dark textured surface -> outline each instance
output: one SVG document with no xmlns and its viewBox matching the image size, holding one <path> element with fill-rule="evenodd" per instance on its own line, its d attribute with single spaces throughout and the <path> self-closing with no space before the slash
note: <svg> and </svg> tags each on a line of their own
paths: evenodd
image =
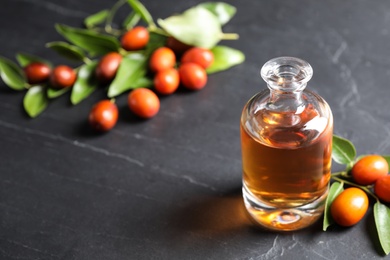
<svg viewBox="0 0 390 260">
<path fill-rule="evenodd" d="M 39 118 L 32 120 L 26 116 L 21 106 L 23 94 L 11 91 L 0 83 L 0 259 L 381 259 L 383 255 L 377 245 L 376 234 L 371 212 L 358 226 L 348 229 L 333 227 L 327 232 L 322 232 L 321 222 L 303 231 L 282 234 L 267 232 L 253 227 L 245 215 L 241 198 L 241 168 L 239 130 L 239 119 L 242 107 L 251 96 L 265 87 L 258 72 L 263 63 L 274 57 L 284 55 L 300 57 L 310 62 L 314 69 L 314 76 L 308 87 L 323 96 L 330 103 L 335 119 L 335 133 L 350 139 L 356 144 L 358 153 L 390 153 L 390 105 L 389 99 L 390 53 L 390 3 L 385 1 L 229 1 L 238 7 L 238 15 L 223 29 L 228 32 L 238 32 L 241 37 L 239 41 L 223 43 L 242 50 L 248 56 L 245 63 L 226 72 L 212 75 L 206 88 L 199 92 L 191 93 L 183 91 L 161 100 L 161 111 L 154 119 L 146 121 L 136 120 L 127 110 L 125 94 L 117 99 L 121 114 L 117 127 L 106 135 L 97 135 L 90 131 L 86 122 L 87 114 L 94 103 L 104 97 L 104 90 L 98 92 L 77 106 L 71 106 L 67 95 L 55 100 Z M 61 39 L 52 26 L 55 22 L 79 27 L 84 16 L 111 6 L 115 1 L 0 0 L 0 54 L 11 59 L 18 50 L 46 57 L 56 64 L 66 62 L 44 47 L 45 42 Z M 154 17 L 164 17 L 192 6 L 199 1 L 143 1 Z"/>
</svg>

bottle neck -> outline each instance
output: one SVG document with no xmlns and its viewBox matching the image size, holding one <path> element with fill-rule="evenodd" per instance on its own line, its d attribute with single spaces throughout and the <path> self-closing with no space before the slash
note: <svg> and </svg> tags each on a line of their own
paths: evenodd
<svg viewBox="0 0 390 260">
<path fill-rule="evenodd" d="M 313 73 L 311 66 L 306 61 L 292 57 L 280 57 L 271 60 L 264 64 L 261 70 L 261 76 L 267 83 L 269 89 L 271 90 L 268 107 L 273 111 L 278 112 L 297 112 L 305 106 L 305 102 L 302 96 L 303 91 L 311 78 Z"/>
<path fill-rule="evenodd" d="M 270 90 L 270 95 L 267 106 L 270 110 L 274 111 L 283 112 L 294 112 L 294 113 L 298 111 L 305 105 L 302 96 L 303 90 L 305 86 L 289 91 L 272 88 L 269 84 L 268 86 Z"/>
</svg>

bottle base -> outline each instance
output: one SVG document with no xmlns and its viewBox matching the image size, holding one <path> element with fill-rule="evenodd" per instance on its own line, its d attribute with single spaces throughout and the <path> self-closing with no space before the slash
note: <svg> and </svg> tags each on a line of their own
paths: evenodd
<svg viewBox="0 0 390 260">
<path fill-rule="evenodd" d="M 321 217 L 323 213 L 328 190 L 324 194 L 314 201 L 299 207 L 289 208 L 277 208 L 267 205 L 251 194 L 251 192 L 243 185 L 243 196 L 246 209 L 253 221 L 257 224 L 267 229 L 278 231 L 292 231 L 302 229 L 309 226 L 315 222 Z"/>
</svg>

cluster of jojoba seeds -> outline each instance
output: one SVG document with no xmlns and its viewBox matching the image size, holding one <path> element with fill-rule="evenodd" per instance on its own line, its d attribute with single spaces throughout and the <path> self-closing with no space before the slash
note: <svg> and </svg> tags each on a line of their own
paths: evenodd
<svg viewBox="0 0 390 260">
<path fill-rule="evenodd" d="M 158 112 L 160 108 L 160 100 L 157 94 L 162 95 L 169 95 L 174 93 L 178 89 L 180 85 L 190 90 L 199 90 L 205 87 L 207 80 L 207 75 L 206 70 L 213 62 L 214 58 L 213 53 L 209 50 L 190 46 L 182 43 L 171 37 L 167 40 L 166 46 L 158 48 L 151 53 L 148 66 L 153 76 L 153 90 L 145 88 L 134 89 L 128 95 L 128 108 L 138 117 L 146 119 L 154 117 Z M 46 64 L 39 62 L 32 62 L 24 68 L 25 74 L 29 83 L 34 84 L 41 83 L 49 81 L 51 87 L 58 89 L 72 87 L 78 77 L 74 69 L 65 65 L 60 65 L 52 69 Z M 118 109 L 114 100 L 104 100 L 95 104 L 91 110 L 89 116 L 90 125 L 96 130 L 106 132 L 114 127 L 118 118 Z M 109 84 L 115 77 L 122 60 L 122 55 L 117 52 L 110 52 L 100 59 L 95 71 L 95 78 L 102 84 Z M 144 49 L 150 40 L 149 32 L 145 27 L 137 26 L 125 33 L 121 39 L 121 47 L 127 51 L 135 51 Z"/>
<path fill-rule="evenodd" d="M 39 62 L 33 62 L 24 67 L 24 70 L 28 83 L 33 84 L 37 84 L 47 82 L 49 79 L 51 87 L 59 89 L 70 87 L 75 83 L 77 76 L 75 72 L 71 67 L 64 65 L 60 65 L 56 67 L 52 70 L 47 64 Z"/>
<path fill-rule="evenodd" d="M 146 119 L 154 117 L 158 112 L 160 108 L 160 100 L 157 94 L 162 95 L 169 95 L 174 93 L 178 89 L 180 85 L 190 90 L 199 90 L 205 87 L 207 80 L 207 75 L 206 70 L 213 62 L 214 58 L 213 53 L 209 50 L 190 46 L 182 43 L 170 37 L 167 42 L 166 46 L 158 48 L 151 53 L 148 66 L 153 76 L 153 90 L 145 88 L 140 88 L 132 90 L 128 95 L 128 108 L 138 117 Z M 94 105 L 90 112 L 89 119 L 90 125 L 95 129 L 101 131 L 108 131 L 114 127 L 118 118 L 118 109 L 113 101 L 108 100 L 104 100 Z M 114 79 L 118 69 L 122 60 L 122 55 L 116 52 L 111 52 L 101 58 L 96 68 L 95 74 L 100 83 L 105 84 L 110 82 Z M 121 39 L 121 47 L 127 51 L 135 51 L 144 49 L 149 41 L 149 32 L 145 27 L 137 26 L 125 33 Z M 181 57 L 180 61 L 177 57 Z"/>
<path fill-rule="evenodd" d="M 342 226 L 351 226 L 356 224 L 363 218 L 367 211 L 369 204 L 369 200 L 367 194 L 363 189 L 369 190 L 373 189 L 375 195 L 382 201 L 386 203 L 390 203 L 390 184 L 389 165 L 385 158 L 379 155 L 368 155 L 363 157 L 354 164 L 350 172 L 353 180 L 359 186 L 355 187 L 351 187 L 346 189 L 335 198 L 331 205 L 331 214 L 336 223 Z"/>
</svg>

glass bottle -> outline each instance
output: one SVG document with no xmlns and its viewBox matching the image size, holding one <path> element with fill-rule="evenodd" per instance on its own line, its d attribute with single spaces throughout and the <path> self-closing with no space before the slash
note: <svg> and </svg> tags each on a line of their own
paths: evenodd
<svg viewBox="0 0 390 260">
<path fill-rule="evenodd" d="M 296 230 L 306 227 L 314 222 L 322 215 L 327 194 L 331 171 L 331 158 L 333 127 L 333 117 L 329 106 L 324 99 L 317 94 L 304 89 L 313 74 L 312 67 L 306 61 L 292 57 L 279 57 L 269 61 L 261 68 L 261 76 L 267 83 L 269 90 L 265 90 L 252 97 L 244 107 L 241 118 L 241 135 L 243 178 L 243 196 L 246 208 L 249 214 L 254 221 L 264 227 L 275 230 Z"/>
</svg>

